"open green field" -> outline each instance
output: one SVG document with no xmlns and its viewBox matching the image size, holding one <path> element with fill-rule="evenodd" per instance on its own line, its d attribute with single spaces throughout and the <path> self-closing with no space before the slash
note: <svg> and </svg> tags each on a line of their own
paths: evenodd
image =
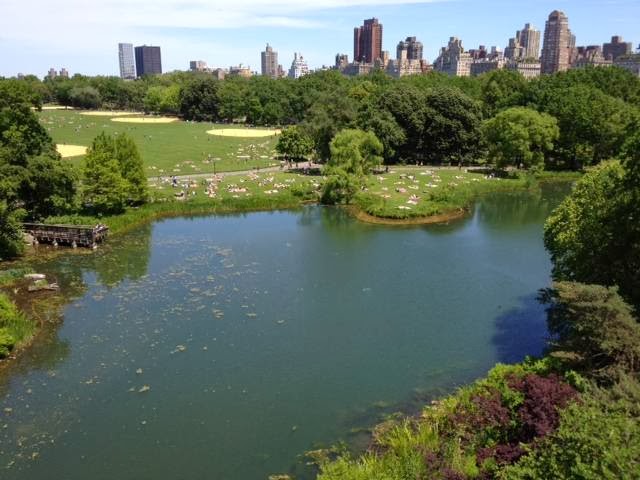
<svg viewBox="0 0 640 480">
<path fill-rule="evenodd" d="M 43 124 L 56 144 L 89 146 L 94 138 L 103 131 L 109 134 L 126 133 L 132 136 L 138 145 L 145 164 L 147 174 L 150 178 L 165 175 L 187 175 L 201 173 L 247 170 L 260 166 L 262 168 L 272 165 L 279 165 L 278 161 L 273 159 L 276 136 L 257 138 L 227 137 L 207 134 L 207 130 L 220 129 L 245 128 L 237 126 L 178 121 L 171 123 L 146 124 L 140 123 L 114 123 L 109 116 L 88 116 L 72 110 L 45 110 L 38 114 Z M 80 164 L 82 156 L 66 159 L 75 164 Z"/>
</svg>

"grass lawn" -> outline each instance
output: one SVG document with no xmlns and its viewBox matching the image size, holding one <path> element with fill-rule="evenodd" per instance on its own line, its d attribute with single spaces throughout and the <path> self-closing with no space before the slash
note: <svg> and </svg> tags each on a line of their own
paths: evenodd
<svg viewBox="0 0 640 480">
<path fill-rule="evenodd" d="M 388 173 L 370 176 L 367 183 L 367 190 L 359 193 L 355 201 L 356 205 L 365 212 L 376 217 L 395 219 L 405 219 L 431 216 L 450 212 L 467 206 L 477 194 L 493 191 L 527 188 L 528 181 L 525 177 L 511 178 L 490 178 L 481 173 L 466 172 L 465 169 L 449 168 L 438 169 L 426 167 L 391 167 Z"/>
<path fill-rule="evenodd" d="M 246 128 L 238 126 L 179 121 L 171 123 L 114 123 L 109 116 L 88 116 L 72 110 L 46 110 L 37 114 L 55 143 L 83 146 L 89 146 L 94 138 L 103 131 L 109 134 L 128 133 L 137 143 L 145 164 L 147 175 L 151 177 L 166 175 L 185 175 L 200 173 L 246 170 L 259 166 L 263 168 L 272 165 L 279 165 L 278 161 L 273 159 L 276 137 L 249 138 L 217 136 L 206 134 L 208 130 L 219 129 Z M 81 156 L 66 159 L 78 166 L 81 162 Z"/>
<path fill-rule="evenodd" d="M 183 182 L 174 188 L 170 182 L 149 182 L 153 202 L 137 208 L 128 208 L 124 214 L 98 217 L 74 215 L 48 218 L 47 223 L 83 224 L 92 225 L 105 222 L 110 228 L 110 233 L 116 234 L 124 231 L 140 223 L 162 217 L 173 216 L 267 210 L 299 207 L 304 201 L 317 199 L 316 193 L 320 186 L 321 177 L 284 172 L 262 173 L 253 173 L 215 178 L 212 183 L 209 178 L 199 178 L 191 182 Z M 177 198 L 182 191 L 184 196 Z"/>
</svg>

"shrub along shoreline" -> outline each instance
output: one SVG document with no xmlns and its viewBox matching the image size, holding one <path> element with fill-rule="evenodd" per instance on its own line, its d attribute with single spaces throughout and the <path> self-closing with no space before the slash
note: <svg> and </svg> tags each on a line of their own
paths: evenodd
<svg viewBox="0 0 640 480">
<path fill-rule="evenodd" d="M 0 360 L 4 359 L 11 355 L 15 350 L 23 348 L 31 342 L 35 335 L 38 329 L 37 323 L 18 308 L 16 304 L 11 300 L 7 294 L 0 291 Z M 0 271 L 0 288 L 7 289 L 14 287 L 25 275 L 33 271 L 28 268 L 18 268 Z"/>
</svg>

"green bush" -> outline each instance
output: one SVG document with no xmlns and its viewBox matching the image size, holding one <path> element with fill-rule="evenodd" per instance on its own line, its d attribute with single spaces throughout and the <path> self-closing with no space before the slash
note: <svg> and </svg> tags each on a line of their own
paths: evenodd
<svg viewBox="0 0 640 480">
<path fill-rule="evenodd" d="M 15 339 L 9 332 L 7 328 L 0 328 L 0 358 L 4 358 L 8 356 L 13 349 L 16 343 Z"/>
<path fill-rule="evenodd" d="M 35 324 L 23 314 L 18 309 L 14 303 L 4 294 L 0 293 L 0 358 L 6 357 L 15 347 L 31 338 L 35 330 Z"/>
</svg>

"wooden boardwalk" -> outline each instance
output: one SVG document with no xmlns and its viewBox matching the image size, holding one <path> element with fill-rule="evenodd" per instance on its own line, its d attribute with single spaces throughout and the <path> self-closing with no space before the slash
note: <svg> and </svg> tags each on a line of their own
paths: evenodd
<svg viewBox="0 0 640 480">
<path fill-rule="evenodd" d="M 34 243 L 50 243 L 55 246 L 63 244 L 75 247 L 79 246 L 91 248 L 96 248 L 98 243 L 100 243 L 106 239 L 108 232 L 108 226 L 100 224 L 95 226 L 73 225 L 52 225 L 37 223 L 23 223 L 24 232 L 30 235 L 34 239 Z"/>
</svg>

